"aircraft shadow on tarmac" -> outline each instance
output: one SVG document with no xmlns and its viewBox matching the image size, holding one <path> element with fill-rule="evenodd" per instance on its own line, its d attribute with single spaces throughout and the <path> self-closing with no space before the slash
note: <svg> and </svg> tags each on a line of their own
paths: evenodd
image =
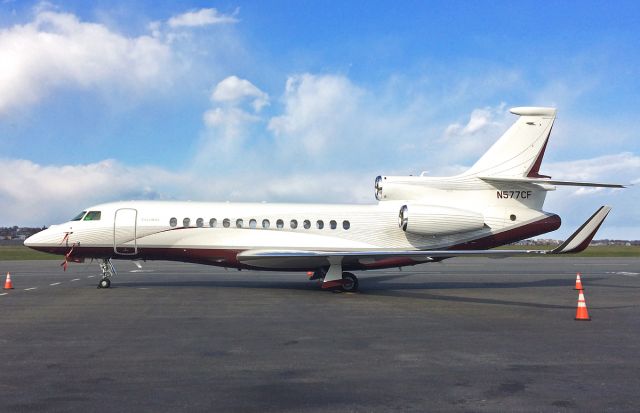
<svg viewBox="0 0 640 413">
<path fill-rule="evenodd" d="M 490 289 L 503 288 L 507 289 L 520 288 L 545 287 L 573 286 L 574 280 L 570 279 L 550 279 L 531 281 L 490 282 L 482 281 L 475 282 L 465 281 L 429 282 L 428 280 L 417 282 L 391 282 L 414 274 L 403 275 L 371 276 L 360 278 L 360 293 L 366 293 L 379 290 L 429 290 L 452 289 Z M 175 280 L 165 281 L 155 281 L 115 282 L 112 287 L 180 287 L 240 288 L 265 289 L 318 290 L 318 282 L 296 279 L 292 278 L 291 281 L 257 280 L 231 280 L 227 279 L 221 280 L 209 280 L 185 281 Z M 603 279 L 601 278 L 590 278 L 590 282 Z"/>
<path fill-rule="evenodd" d="M 487 282 L 452 281 L 448 282 L 390 282 L 410 275 L 403 275 L 362 277 L 360 294 L 370 296 L 405 298 L 415 300 L 433 300 L 453 302 L 555 309 L 570 309 L 575 308 L 574 304 L 569 305 L 551 304 L 477 297 L 430 294 L 428 290 L 446 290 L 505 289 L 547 287 L 568 287 L 573 285 L 573 279 L 548 279 L 531 281 Z M 113 284 L 112 288 L 124 287 L 169 288 L 183 287 L 236 288 L 311 291 L 317 292 L 318 286 L 316 282 L 293 280 L 291 282 L 267 280 L 262 281 L 250 280 L 227 280 L 187 281 L 157 281 L 121 282 Z M 597 307 L 601 309 L 612 309 L 625 308 L 630 306 L 613 306 L 609 307 Z M 590 282 L 601 280 L 603 277 L 590 278 Z"/>
</svg>

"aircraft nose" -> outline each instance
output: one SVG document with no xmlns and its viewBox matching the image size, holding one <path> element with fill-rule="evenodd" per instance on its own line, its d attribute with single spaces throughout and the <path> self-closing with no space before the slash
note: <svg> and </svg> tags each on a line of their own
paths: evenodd
<svg viewBox="0 0 640 413">
<path fill-rule="evenodd" d="M 42 246 L 49 243 L 49 238 L 51 238 L 51 232 L 48 228 L 44 230 L 39 232 L 32 235 L 26 239 L 23 243 L 25 246 L 33 248 L 35 247 Z"/>
<path fill-rule="evenodd" d="M 29 247 L 33 247 L 37 242 L 37 235 L 38 235 L 37 233 L 32 235 L 31 236 L 24 240 L 24 246 Z"/>
</svg>

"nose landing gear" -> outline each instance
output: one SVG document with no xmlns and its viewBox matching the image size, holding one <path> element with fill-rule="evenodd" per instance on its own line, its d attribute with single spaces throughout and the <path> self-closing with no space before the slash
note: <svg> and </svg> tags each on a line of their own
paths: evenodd
<svg viewBox="0 0 640 413">
<path fill-rule="evenodd" d="M 99 283 L 97 288 L 109 288 L 111 284 L 110 278 L 116 274 L 115 268 L 112 263 L 111 259 L 102 259 L 100 263 L 99 263 L 102 274 L 102 278 Z"/>
</svg>

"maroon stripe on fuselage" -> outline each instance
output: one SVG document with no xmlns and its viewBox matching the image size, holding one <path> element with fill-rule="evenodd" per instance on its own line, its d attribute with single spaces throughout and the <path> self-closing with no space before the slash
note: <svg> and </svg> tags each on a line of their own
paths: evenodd
<svg viewBox="0 0 640 413">
<path fill-rule="evenodd" d="M 553 214 L 541 220 L 534 222 L 502 232 L 494 234 L 481 238 L 456 245 L 447 249 L 458 250 L 466 250 L 489 249 L 508 244 L 553 231 L 559 228 L 561 224 L 561 218 L 557 215 Z"/>
<path fill-rule="evenodd" d="M 532 178 L 552 178 L 549 176 L 540 174 L 539 171 L 546 149 L 549 139 L 551 132 L 552 127 L 548 133 L 544 144 L 533 165 L 529 172 L 528 171 L 527 177 Z"/>
</svg>

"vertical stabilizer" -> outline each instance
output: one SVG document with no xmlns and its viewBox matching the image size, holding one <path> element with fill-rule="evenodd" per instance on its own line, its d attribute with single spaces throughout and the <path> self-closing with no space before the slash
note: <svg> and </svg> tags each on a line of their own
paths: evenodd
<svg viewBox="0 0 640 413">
<path fill-rule="evenodd" d="M 543 107 L 519 107 L 513 108 L 509 111 L 521 117 L 504 134 L 466 173 L 475 175 L 519 178 L 523 177 L 536 178 L 548 178 L 548 176 L 540 175 L 539 170 L 549 137 L 556 115 L 556 109 Z"/>
</svg>

